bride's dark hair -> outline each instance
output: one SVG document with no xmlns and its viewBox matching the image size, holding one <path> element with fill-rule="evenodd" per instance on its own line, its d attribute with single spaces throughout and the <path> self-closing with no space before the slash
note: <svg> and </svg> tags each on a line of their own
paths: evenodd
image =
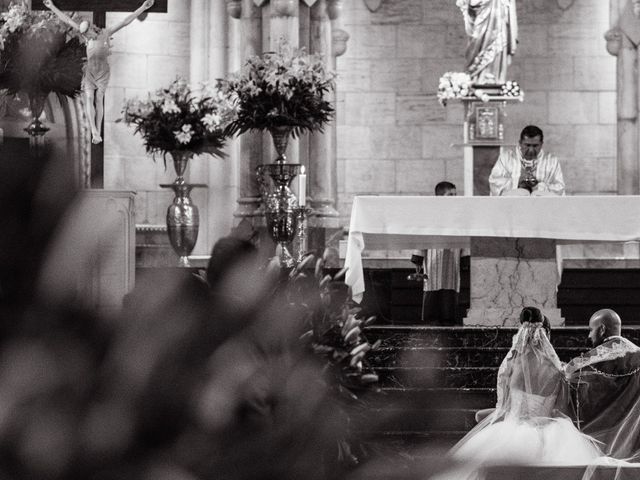
<svg viewBox="0 0 640 480">
<path fill-rule="evenodd" d="M 541 310 L 535 307 L 526 307 L 521 311 L 520 318 L 520 322 L 523 323 L 527 322 L 532 323 L 542 323 L 543 327 L 547 333 L 547 337 L 550 338 L 550 331 L 551 331 L 549 319 L 541 312 Z"/>
</svg>

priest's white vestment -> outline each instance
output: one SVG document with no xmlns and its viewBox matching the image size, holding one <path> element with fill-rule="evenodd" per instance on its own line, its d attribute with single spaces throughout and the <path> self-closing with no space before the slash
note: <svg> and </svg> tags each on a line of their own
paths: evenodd
<svg viewBox="0 0 640 480">
<path fill-rule="evenodd" d="M 500 155 L 493 168 L 489 177 L 490 189 L 490 195 L 495 196 L 504 195 L 506 192 L 517 189 L 523 172 L 523 165 L 530 161 L 523 158 L 519 148 L 517 147 L 512 150 L 503 151 Z M 562 171 L 558 160 L 555 155 L 548 154 L 541 150 L 536 159 L 533 161 L 535 174 L 538 184 L 534 188 L 532 193 L 549 193 L 557 195 L 565 195 L 565 186 Z"/>
</svg>

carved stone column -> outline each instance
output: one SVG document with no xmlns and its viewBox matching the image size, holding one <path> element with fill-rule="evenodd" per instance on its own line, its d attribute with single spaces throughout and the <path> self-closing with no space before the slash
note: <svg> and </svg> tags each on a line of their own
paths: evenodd
<svg viewBox="0 0 640 480">
<path fill-rule="evenodd" d="M 324 132 L 317 132 L 309 136 L 309 162 L 310 194 L 315 215 L 317 219 L 338 217 L 338 213 L 334 206 L 337 197 L 336 134 L 336 124 L 335 119 L 326 126 Z M 309 49 L 311 53 L 316 53 L 323 56 L 328 67 L 334 70 L 336 64 L 333 49 L 332 33 L 327 0 L 317 0 L 311 9 Z M 334 91 L 330 100 L 335 106 L 336 96 Z"/>
<path fill-rule="evenodd" d="M 190 20 L 191 24 L 190 33 L 190 54 L 191 58 L 190 65 L 190 82 L 195 83 L 205 81 L 208 76 L 208 64 L 207 60 L 208 50 L 208 32 L 210 28 L 209 23 L 209 18 L 207 14 L 209 1 L 205 0 L 191 0 Z"/>
<path fill-rule="evenodd" d="M 299 0 L 271 0 L 269 7 L 270 24 L 268 29 L 270 42 L 270 49 L 275 51 L 281 38 L 284 38 L 292 47 L 297 48 L 299 44 Z M 264 4 L 265 0 L 261 2 L 258 0 L 258 3 Z"/>
<path fill-rule="evenodd" d="M 300 23 L 300 0 L 255 0 L 258 4 L 262 5 L 265 10 L 263 17 L 269 17 L 269 25 L 263 25 L 263 41 L 266 45 L 268 38 L 269 51 L 277 51 L 280 42 L 284 40 L 294 49 L 299 47 L 300 43 L 300 35 L 299 31 Z M 304 163 L 304 159 L 300 158 L 300 143 L 299 139 L 290 138 L 286 153 L 290 163 Z M 268 132 L 264 132 L 263 137 L 263 142 L 264 152 L 268 152 L 269 157 L 262 159 L 267 163 L 272 161 L 277 156 L 273 144 L 271 136 Z"/>
<path fill-rule="evenodd" d="M 638 51 L 638 45 L 640 41 L 640 21 L 634 12 L 631 0 L 626 1 L 611 0 L 611 16 L 612 28 L 604 35 L 607 42 L 607 51 L 611 54 L 617 56 L 617 190 L 620 195 L 630 195 L 640 193 L 640 166 L 638 162 L 638 155 L 640 148 L 638 130 L 638 99 L 639 78 L 637 73 Z"/>
<path fill-rule="evenodd" d="M 226 0 L 228 13 L 241 22 L 240 43 L 242 62 L 250 55 L 259 54 L 264 50 L 276 50 L 281 39 L 285 39 L 295 49 L 300 45 L 308 45 L 310 52 L 323 54 L 328 68 L 336 69 L 336 57 L 344 53 L 349 36 L 337 24 L 342 8 L 342 0 Z M 310 226 L 339 227 L 337 223 L 338 213 L 335 208 L 337 196 L 336 159 L 336 127 L 334 122 L 327 126 L 324 134 L 315 134 L 303 139 L 290 141 L 287 154 L 291 162 L 308 164 L 309 170 L 311 204 L 315 214 Z M 239 206 L 235 217 L 255 217 L 261 213 L 255 208 L 259 205 L 258 191 L 254 171 L 257 164 L 270 162 L 275 156 L 270 135 L 265 133 L 261 139 L 259 134 L 244 133 L 240 138 L 241 173 Z M 306 15 L 300 19 L 301 12 Z M 335 103 L 335 94 L 331 100 Z"/>
<path fill-rule="evenodd" d="M 240 162 L 239 156 L 235 154 L 234 141 L 229 141 L 225 150 L 230 156 L 224 159 L 208 158 L 208 217 L 205 221 L 208 227 L 209 241 L 209 253 L 215 241 L 229 233 L 233 227 L 238 195 L 238 173 Z M 215 84 L 216 80 L 226 77 L 229 71 L 229 53 L 230 31 L 229 26 L 231 19 L 226 15 L 224 2 L 208 2 L 207 14 L 209 27 L 206 32 L 208 45 L 206 63 L 207 67 L 207 79 L 211 84 Z"/>
<path fill-rule="evenodd" d="M 221 159 L 203 155 L 191 162 L 191 180 L 208 184 L 208 190 L 202 198 L 206 201 L 206 209 L 203 213 L 198 243 L 194 251 L 195 256 L 208 254 L 217 239 L 227 234 L 232 228 L 238 188 L 236 165 L 239 156 L 231 154 L 229 158 Z M 215 79 L 226 77 L 228 70 L 227 64 L 229 35 L 228 18 L 225 12 L 225 4 L 220 2 L 211 2 L 207 0 L 191 0 L 190 57 L 190 82 L 194 84 L 201 82 L 215 82 Z M 229 146 L 227 153 L 234 147 Z M 200 207 L 205 207 L 201 202 Z"/>
<path fill-rule="evenodd" d="M 260 206 L 260 199 L 258 185 L 254 169 L 262 162 L 262 138 L 260 134 L 255 132 L 247 132 L 240 136 L 238 142 L 239 170 L 239 192 L 238 207 L 234 215 L 238 220 L 255 217 Z M 240 22 L 239 41 L 240 57 L 241 65 L 250 56 L 261 54 L 263 50 L 262 45 L 262 11 L 252 0 L 227 0 L 227 9 L 230 16 Z"/>
</svg>

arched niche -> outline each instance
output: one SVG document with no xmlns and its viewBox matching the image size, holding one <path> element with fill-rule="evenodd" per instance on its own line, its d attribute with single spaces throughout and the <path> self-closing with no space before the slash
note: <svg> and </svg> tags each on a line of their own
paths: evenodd
<svg viewBox="0 0 640 480">
<path fill-rule="evenodd" d="M 87 125 L 82 94 L 74 99 L 58 94 L 49 94 L 41 120 L 50 129 L 43 138 L 55 160 L 66 161 L 72 160 L 75 183 L 78 188 L 90 188 L 90 133 Z M 3 132 L 3 142 L 12 142 L 18 145 L 23 144 L 27 155 L 29 138 L 24 129 L 31 121 L 28 105 L 27 96 L 22 93 L 13 97 L 5 96 L 0 98 L 0 128 Z"/>
</svg>

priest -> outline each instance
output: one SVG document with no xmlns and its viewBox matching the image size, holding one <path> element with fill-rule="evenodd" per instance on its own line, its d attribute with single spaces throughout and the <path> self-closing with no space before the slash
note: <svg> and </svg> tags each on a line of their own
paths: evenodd
<svg viewBox="0 0 640 480">
<path fill-rule="evenodd" d="M 565 195 L 565 186 L 562 172 L 557 156 L 543 152 L 543 131 L 538 127 L 530 124 L 522 130 L 518 146 L 514 149 L 502 151 L 489 176 L 490 192 L 491 196 L 510 195 Z"/>
<path fill-rule="evenodd" d="M 640 347 L 621 336 L 621 320 L 617 313 L 610 309 L 602 309 L 593 314 L 589 322 L 589 341 L 595 347 L 585 354 L 570 361 L 565 367 L 565 373 L 569 384 L 573 414 L 577 425 L 583 432 L 602 442 L 601 448 L 607 455 L 618 459 L 636 462 L 640 461 L 640 374 Z"/>
</svg>

